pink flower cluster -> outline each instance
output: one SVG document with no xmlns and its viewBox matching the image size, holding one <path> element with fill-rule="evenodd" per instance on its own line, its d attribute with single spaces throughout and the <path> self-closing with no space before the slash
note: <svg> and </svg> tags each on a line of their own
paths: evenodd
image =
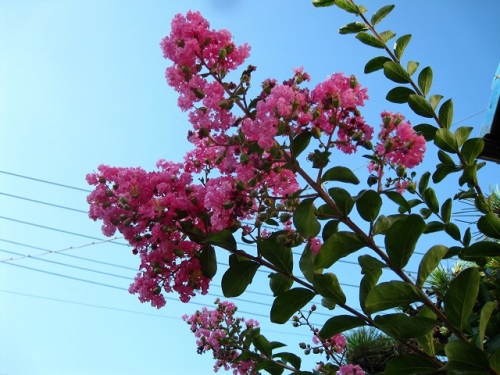
<svg viewBox="0 0 500 375">
<path fill-rule="evenodd" d="M 217 309 L 213 310 L 209 310 L 205 307 L 191 316 L 186 315 L 182 317 L 191 327 L 191 329 L 197 339 L 198 353 L 202 354 L 211 350 L 216 361 L 213 371 L 217 372 L 222 367 L 226 370 L 232 369 L 234 375 L 247 375 L 254 374 L 254 362 L 250 360 L 234 361 L 244 351 L 249 349 L 245 339 L 255 329 L 259 326 L 258 322 L 252 319 L 248 320 L 234 316 L 237 309 L 235 305 L 230 302 L 216 300 Z"/>
<path fill-rule="evenodd" d="M 315 334 L 312 338 L 313 343 L 317 345 L 321 345 L 326 349 L 331 349 L 335 352 L 338 353 L 342 352 L 347 344 L 347 342 L 345 336 L 341 334 L 337 334 L 327 339 L 322 339 L 317 335 Z"/>
<path fill-rule="evenodd" d="M 365 373 L 362 368 L 358 365 L 348 364 L 341 366 L 338 372 L 337 371 L 337 375 L 365 375 Z"/>
</svg>

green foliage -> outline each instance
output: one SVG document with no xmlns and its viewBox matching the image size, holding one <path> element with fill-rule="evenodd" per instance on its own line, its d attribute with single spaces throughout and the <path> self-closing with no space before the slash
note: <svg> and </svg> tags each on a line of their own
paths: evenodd
<svg viewBox="0 0 500 375">
<path fill-rule="evenodd" d="M 293 288 L 277 296 L 272 305 L 270 315 L 271 322 L 281 324 L 286 323 L 295 313 L 306 305 L 315 295 L 315 293 L 308 289 L 304 288 Z"/>
</svg>

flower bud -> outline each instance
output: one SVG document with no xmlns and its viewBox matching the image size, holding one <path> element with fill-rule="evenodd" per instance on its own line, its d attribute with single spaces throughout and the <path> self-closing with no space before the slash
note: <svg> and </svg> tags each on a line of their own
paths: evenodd
<svg viewBox="0 0 500 375">
<path fill-rule="evenodd" d="M 289 213 L 282 213 L 279 218 L 280 220 L 280 222 L 284 223 L 288 221 L 292 218 L 292 215 Z"/>
<path fill-rule="evenodd" d="M 411 192 L 409 193 L 414 194 L 416 191 L 416 185 L 413 181 L 409 181 L 407 184 L 406 188 L 408 192 Z"/>
<path fill-rule="evenodd" d="M 198 88 L 199 89 L 194 89 L 193 92 L 195 94 L 196 98 L 201 99 L 203 99 L 205 97 L 205 93 L 202 91 L 204 90 L 202 90 Z"/>
<path fill-rule="evenodd" d="M 229 210 L 229 209 L 233 208 L 234 205 L 232 201 L 225 201 L 222 205 L 225 210 Z"/>
<path fill-rule="evenodd" d="M 158 295 L 161 293 L 161 288 L 160 286 L 156 286 L 153 290 L 153 294 Z"/>
<path fill-rule="evenodd" d="M 210 132 L 209 129 L 205 128 L 201 128 L 198 133 L 200 138 L 204 138 L 208 136 L 209 136 Z"/>
<path fill-rule="evenodd" d="M 385 115 L 382 119 L 383 125 L 386 127 L 390 125 L 392 119 L 391 116 L 387 115 Z"/>
<path fill-rule="evenodd" d="M 358 84 L 356 76 L 352 75 L 350 77 L 350 86 L 352 89 L 356 88 Z"/>
<path fill-rule="evenodd" d="M 398 165 L 396 169 L 397 176 L 400 177 L 404 177 L 406 174 L 406 168 L 402 165 Z"/>
</svg>

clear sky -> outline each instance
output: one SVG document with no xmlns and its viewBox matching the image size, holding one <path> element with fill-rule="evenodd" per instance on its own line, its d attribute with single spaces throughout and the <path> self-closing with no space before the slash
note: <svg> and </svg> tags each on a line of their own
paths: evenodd
<svg viewBox="0 0 500 375">
<path fill-rule="evenodd" d="M 121 241 L 101 243 L 100 225 L 86 218 L 86 192 L 46 182 L 87 189 L 84 177 L 102 163 L 118 166 L 140 166 L 151 170 L 159 158 L 181 161 L 189 146 L 186 137 L 189 126 L 185 115 L 176 106 L 176 94 L 164 83 L 164 68 L 170 63 L 164 60 L 158 44 L 169 31 L 173 14 L 199 9 L 215 28 L 229 28 L 238 43 L 248 42 L 253 48 L 248 63 L 259 66 L 253 80 L 255 87 L 266 77 L 289 78 L 293 67 L 303 66 L 315 83 L 335 72 L 357 75 L 360 82 L 368 87 L 371 98 L 363 115 L 377 127 L 379 113 L 385 109 L 401 111 L 413 119 L 406 107 L 385 102 L 384 97 L 391 85 L 379 73 L 363 76 L 364 63 L 379 52 L 347 36 L 337 36 L 337 29 L 355 19 L 335 8 L 314 9 L 309 1 L 288 0 L 258 1 L 228 0 L 185 1 L 80 0 L 0 0 L 0 293 L 0 374 L 18 375 L 79 374 L 211 374 L 212 359 L 196 355 L 195 339 L 180 317 L 214 301 L 214 295 L 220 295 L 220 272 L 211 290 L 213 294 L 185 305 L 173 299 L 160 311 L 141 303 L 126 291 L 138 266 L 138 260 Z M 414 35 L 403 60 L 412 59 L 433 67 L 435 80 L 432 92 L 455 98 L 455 122 L 474 127 L 473 134 L 479 135 L 490 93 L 490 86 L 500 58 L 500 4 L 497 0 L 471 1 L 399 1 L 393 13 L 381 24 L 400 35 L 408 33 Z M 238 304 L 245 315 L 259 319 L 268 338 L 284 341 L 309 340 L 305 332 L 286 325 L 279 327 L 267 325 L 270 298 L 266 293 L 267 274 L 258 273 L 254 284 Z M 357 283 L 358 268 L 344 262 L 338 276 L 344 284 Z M 485 189 L 499 180 L 499 165 L 490 164 L 482 171 Z M 343 159 L 338 163 L 355 167 L 363 166 L 361 158 Z M 343 286 L 350 301 L 356 301 L 357 289 L 347 285 Z M 385 2 L 372 1 L 365 3 L 370 12 Z M 45 250 L 60 251 L 33 259 Z"/>
</svg>

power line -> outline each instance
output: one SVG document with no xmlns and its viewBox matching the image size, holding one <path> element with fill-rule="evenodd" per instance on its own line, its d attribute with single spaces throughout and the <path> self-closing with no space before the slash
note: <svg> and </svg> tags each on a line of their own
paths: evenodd
<svg viewBox="0 0 500 375">
<path fill-rule="evenodd" d="M 86 214 L 89 212 L 87 211 L 86 211 L 69 207 L 55 204 L 47 202 L 36 200 L 29 198 L 19 196 L 6 193 L 0 192 L 0 195 L 8 196 L 9 197 L 18 199 L 28 201 L 39 204 L 41 204 L 53 207 L 64 209 L 73 211 Z"/>
<path fill-rule="evenodd" d="M 0 170 L 0 173 L 21 178 L 30 180 L 47 184 L 49 184 L 61 187 L 80 191 L 88 193 L 93 192 L 90 190 L 76 187 L 59 183 L 54 182 L 36 178 L 31 177 L 23 175 L 17 174 L 11 172 L 3 171 Z"/>
</svg>

